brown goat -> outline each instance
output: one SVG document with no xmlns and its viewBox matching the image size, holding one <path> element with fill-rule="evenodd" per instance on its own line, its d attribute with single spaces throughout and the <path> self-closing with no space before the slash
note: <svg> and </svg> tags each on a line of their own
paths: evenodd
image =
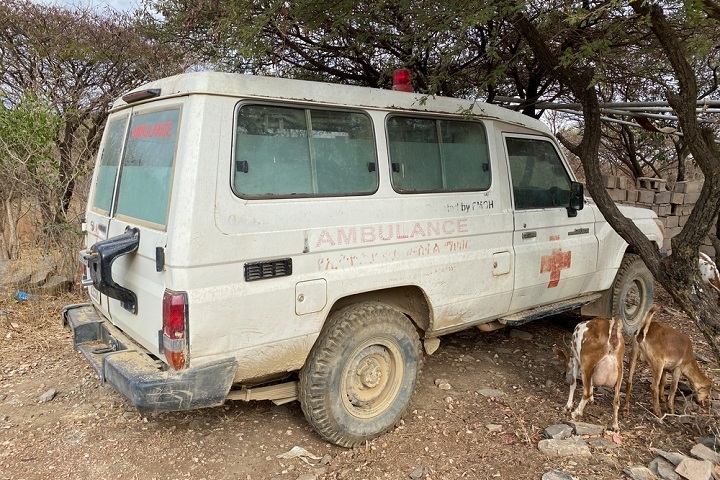
<svg viewBox="0 0 720 480">
<path fill-rule="evenodd" d="M 577 378 L 581 378 L 583 385 L 583 396 L 577 408 L 572 412 L 571 417 L 575 419 L 582 416 L 586 403 L 593 401 L 593 386 L 604 386 L 615 387 L 614 404 L 613 429 L 618 432 L 619 428 L 618 417 L 620 388 L 623 376 L 623 359 L 625 348 L 625 343 L 622 334 L 622 321 L 615 319 L 595 318 L 588 321 L 582 322 L 575 327 L 572 338 L 571 351 L 569 358 L 562 349 L 554 348 L 556 354 L 566 361 L 566 379 L 570 386 L 569 396 L 565 409 L 569 411 L 572 407 Z"/>
<path fill-rule="evenodd" d="M 632 381 L 637 362 L 638 355 L 650 365 L 653 377 L 651 392 L 653 399 L 653 410 L 656 416 L 661 417 L 660 401 L 664 402 L 665 372 L 670 372 L 672 376 L 672 383 L 667 403 L 669 413 L 674 414 L 674 400 L 680 376 L 685 375 L 688 379 L 693 389 L 696 401 L 703 406 L 710 395 L 712 383 L 709 377 L 701 371 L 694 357 L 690 338 L 685 334 L 674 329 L 667 325 L 651 321 L 654 315 L 660 308 L 654 305 L 647 313 L 642 325 L 634 337 L 632 345 L 632 351 L 626 388 L 624 414 L 628 416 Z"/>
</svg>

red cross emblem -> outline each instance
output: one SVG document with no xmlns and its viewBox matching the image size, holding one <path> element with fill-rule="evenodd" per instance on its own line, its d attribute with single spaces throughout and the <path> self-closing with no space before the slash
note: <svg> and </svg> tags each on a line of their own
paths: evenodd
<svg viewBox="0 0 720 480">
<path fill-rule="evenodd" d="M 548 272 L 550 273 L 550 279 L 547 288 L 555 288 L 559 283 L 561 270 L 566 269 L 571 267 L 571 251 L 564 252 L 560 248 L 556 249 L 553 249 L 552 254 L 541 257 L 541 263 L 540 274 Z"/>
</svg>

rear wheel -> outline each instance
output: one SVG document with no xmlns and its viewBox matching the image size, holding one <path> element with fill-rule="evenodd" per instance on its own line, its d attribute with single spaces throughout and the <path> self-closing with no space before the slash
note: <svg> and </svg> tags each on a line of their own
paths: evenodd
<svg viewBox="0 0 720 480">
<path fill-rule="evenodd" d="M 347 307 L 333 314 L 317 341 L 300 373 L 299 398 L 306 418 L 322 437 L 340 446 L 352 447 L 386 432 L 398 423 L 409 405 L 416 383 L 422 360 L 422 351 L 417 332 L 411 322 L 400 312 L 384 304 L 368 302 Z"/>
<path fill-rule="evenodd" d="M 652 275 L 638 255 L 634 254 L 625 254 L 613 284 L 612 311 L 614 317 L 622 320 L 625 334 L 631 337 L 639 329 L 645 314 L 652 304 L 654 294 L 653 279 Z"/>
</svg>

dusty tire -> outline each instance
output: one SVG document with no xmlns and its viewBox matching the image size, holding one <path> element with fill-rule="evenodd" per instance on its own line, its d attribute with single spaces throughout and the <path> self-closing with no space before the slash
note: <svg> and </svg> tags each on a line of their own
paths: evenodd
<svg viewBox="0 0 720 480">
<path fill-rule="evenodd" d="M 368 302 L 349 306 L 333 314 L 311 351 L 299 377 L 299 399 L 306 419 L 324 439 L 344 447 L 352 447 L 388 431 L 400 421 L 410 403 L 422 362 L 422 351 L 417 332 L 411 322 L 400 312 L 384 304 Z"/>
<path fill-rule="evenodd" d="M 612 292 L 612 316 L 622 320 L 625 334 L 631 337 L 639 329 L 645 314 L 652 304 L 654 295 L 653 278 L 651 274 L 640 257 L 635 254 L 626 254 L 617 273 Z"/>
</svg>

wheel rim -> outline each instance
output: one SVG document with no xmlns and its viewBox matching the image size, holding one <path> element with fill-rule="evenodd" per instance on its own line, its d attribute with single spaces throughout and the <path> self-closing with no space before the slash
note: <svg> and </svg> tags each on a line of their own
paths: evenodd
<svg viewBox="0 0 720 480">
<path fill-rule="evenodd" d="M 376 341 L 363 343 L 354 350 L 343 371 L 342 382 L 344 389 L 343 404 L 349 413 L 359 418 L 370 418 L 375 417 L 387 410 L 396 398 L 401 386 L 404 370 L 401 352 L 397 346 L 391 341 Z"/>
<path fill-rule="evenodd" d="M 642 301 L 645 297 L 645 291 L 644 284 L 639 280 L 635 280 L 630 285 L 624 296 L 622 307 L 622 312 L 627 325 L 633 325 L 640 320 L 641 314 L 644 306 Z"/>
</svg>

